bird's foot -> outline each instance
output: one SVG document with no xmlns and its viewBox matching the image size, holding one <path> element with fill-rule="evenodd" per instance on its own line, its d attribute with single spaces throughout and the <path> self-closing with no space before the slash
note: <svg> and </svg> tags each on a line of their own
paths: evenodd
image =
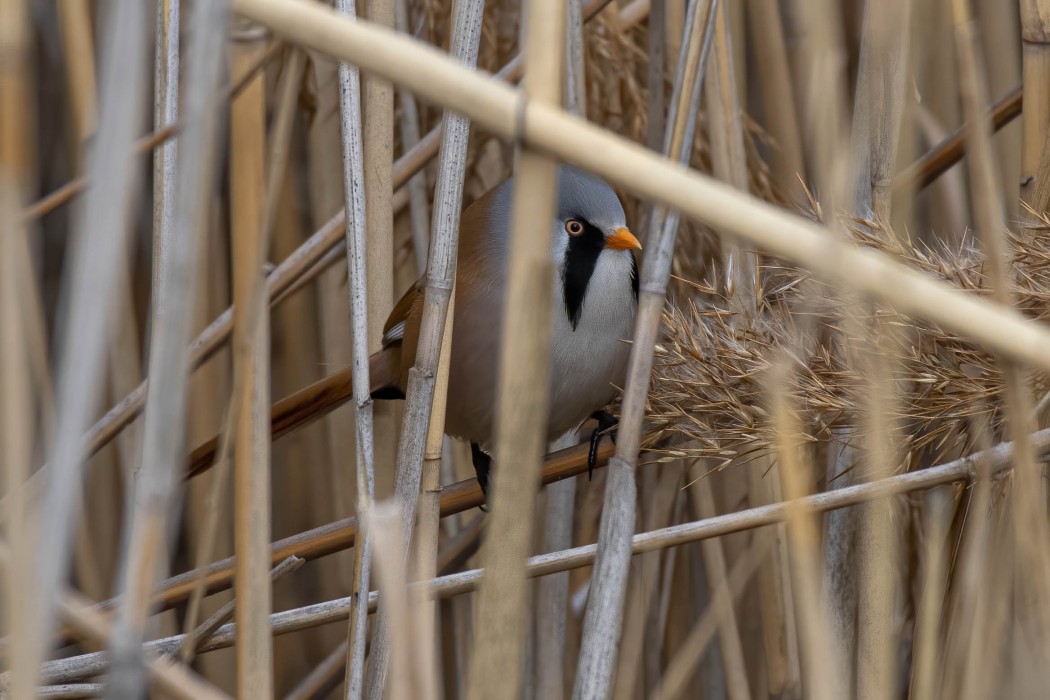
<svg viewBox="0 0 1050 700">
<path fill-rule="evenodd" d="M 600 410 L 593 413 L 591 417 L 598 421 L 598 425 L 591 434 L 589 451 L 588 456 L 588 475 L 589 481 L 592 477 L 594 468 L 597 462 L 597 456 L 599 444 L 603 435 L 608 434 L 615 445 L 617 428 L 619 421 L 617 417 L 604 410 Z"/>
<path fill-rule="evenodd" d="M 483 451 L 478 443 L 471 443 L 471 448 L 472 460 L 479 485 L 483 493 L 484 501 L 479 507 L 483 512 L 488 512 L 489 508 L 489 481 L 491 462 L 491 457 Z"/>
</svg>

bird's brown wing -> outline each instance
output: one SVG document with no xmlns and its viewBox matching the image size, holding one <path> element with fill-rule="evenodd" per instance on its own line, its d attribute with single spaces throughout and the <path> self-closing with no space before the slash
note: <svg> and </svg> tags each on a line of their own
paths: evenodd
<svg viewBox="0 0 1050 700">
<path fill-rule="evenodd" d="M 425 286 L 425 278 L 420 278 L 413 286 L 409 288 L 392 309 L 383 328 L 383 336 L 382 341 L 383 347 L 387 347 L 403 340 L 406 326 L 415 306 L 421 304 Z"/>
<path fill-rule="evenodd" d="M 384 349 L 400 347 L 400 369 L 398 387 L 403 393 L 407 388 L 408 370 L 414 365 L 424 298 L 425 278 L 421 278 L 404 294 L 391 311 L 385 324 L 382 341 Z"/>
</svg>

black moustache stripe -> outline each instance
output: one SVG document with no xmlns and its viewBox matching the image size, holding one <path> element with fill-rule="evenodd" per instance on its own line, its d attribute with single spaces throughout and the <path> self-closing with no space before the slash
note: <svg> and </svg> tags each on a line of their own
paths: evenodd
<svg viewBox="0 0 1050 700">
<path fill-rule="evenodd" d="M 605 248 L 605 237 L 601 230 L 584 221 L 584 232 L 577 236 L 569 236 L 569 242 L 562 270 L 565 308 L 571 326 L 575 331 L 581 317 L 587 288 L 592 277 L 600 255 Z M 631 255 L 632 266 L 631 283 L 636 299 L 638 294 L 638 276 L 635 258 Z"/>
</svg>

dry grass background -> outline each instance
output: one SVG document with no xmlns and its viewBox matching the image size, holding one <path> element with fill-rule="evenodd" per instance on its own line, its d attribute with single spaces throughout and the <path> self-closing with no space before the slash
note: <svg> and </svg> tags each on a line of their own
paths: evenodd
<svg viewBox="0 0 1050 700">
<path fill-rule="evenodd" d="M 623 190 L 628 219 L 651 253 L 659 240 L 673 242 L 668 296 L 657 341 L 633 506 L 635 540 L 619 606 L 584 630 L 600 523 L 608 470 L 589 477 L 580 447 L 547 456 L 533 517 L 515 519 L 533 558 L 496 582 L 525 602 L 517 623 L 480 607 L 479 568 L 496 561 L 502 533 L 487 527 L 466 446 L 428 442 L 414 549 L 398 558 L 406 534 L 393 501 L 402 407 L 375 408 L 373 474 L 356 473 L 355 406 L 339 377 L 293 398 L 272 444 L 264 407 L 351 366 L 351 289 L 343 247 L 344 170 L 361 173 L 370 218 L 362 225 L 369 303 L 353 327 L 371 330 L 422 272 L 433 205 L 441 108 L 363 75 L 364 163 L 343 163 L 339 63 L 309 47 L 296 47 L 233 14 L 227 27 L 222 0 L 160 0 L 127 14 L 135 0 L 0 0 L 0 564 L 3 597 L 0 692 L 9 697 L 265 697 L 476 698 L 1043 697 L 1050 684 L 1050 497 L 1043 465 L 1050 445 L 1050 375 L 995 355 L 954 331 L 810 276 L 806 264 L 753 253 L 744 240 L 685 218 L 662 239 L 666 211 Z M 689 165 L 826 228 L 829 256 L 842 244 L 866 247 L 963 291 L 1012 305 L 1045 328 L 1050 318 L 1050 3 L 1043 0 L 731 0 L 718 3 Z M 569 106 L 615 134 L 664 152 L 680 52 L 686 51 L 689 8 L 705 17 L 710 0 L 568 0 L 569 56 L 533 64 L 573 75 Z M 370 0 L 355 9 L 448 52 L 455 9 L 451 0 Z M 477 67 L 494 74 L 516 59 L 528 6 L 493 0 L 484 5 Z M 509 174 L 516 147 L 474 127 L 467 145 L 462 196 L 465 206 Z M 347 617 L 375 601 L 365 667 L 349 653 Z M 217 436 L 189 481 L 178 478 L 186 455 Z M 580 665 L 605 635 L 608 667 Z M 479 670 L 472 660 L 508 654 L 519 662 Z M 348 598 L 371 568 L 370 600 Z M 430 597 L 409 582 L 436 577 Z M 1034 432 L 1028 449 L 1002 446 Z M 165 392 L 145 398 L 146 375 Z M 998 99 L 994 136 L 985 110 Z M 351 550 L 366 532 L 373 552 Z"/>
</svg>

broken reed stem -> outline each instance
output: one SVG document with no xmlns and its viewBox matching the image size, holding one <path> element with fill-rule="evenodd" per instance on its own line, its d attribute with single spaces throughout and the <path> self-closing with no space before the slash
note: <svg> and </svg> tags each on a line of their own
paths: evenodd
<svg viewBox="0 0 1050 700">
<path fill-rule="evenodd" d="M 283 700 L 311 700 L 312 698 L 323 697 L 326 692 L 331 692 L 334 688 L 334 683 L 342 680 L 342 674 L 345 669 L 347 656 L 349 649 L 348 640 L 343 640 L 306 676 L 285 696 Z"/>
<path fill-rule="evenodd" d="M 445 110 L 442 119 L 442 139 L 439 170 L 435 187 L 432 240 L 426 272 L 426 282 L 414 366 L 409 370 L 404 413 L 397 457 L 395 493 L 401 508 L 401 531 L 405 538 L 399 554 L 407 561 L 416 514 L 429 428 L 435 419 L 440 422 L 434 428 L 444 430 L 444 395 L 436 401 L 439 410 L 435 412 L 435 392 L 440 365 L 446 322 L 449 318 L 456 270 L 463 185 L 466 174 L 467 152 L 471 125 L 468 118 Z M 471 68 L 476 65 L 480 42 L 484 5 L 483 0 L 459 0 L 454 7 L 450 55 L 459 64 Z M 372 643 L 369 698 L 380 698 L 385 684 L 389 637 L 384 625 L 386 613 L 381 611 Z"/>
<path fill-rule="evenodd" d="M 211 636 L 224 624 L 234 617 L 236 599 L 231 599 L 195 628 L 184 635 L 177 655 L 183 664 L 191 664 L 196 655 Z M 287 574 L 295 571 L 301 567 L 307 560 L 292 556 L 287 558 L 271 570 L 270 575 L 271 586 Z"/>
<path fill-rule="evenodd" d="M 523 573 L 530 543 L 542 460 L 546 450 L 550 384 L 553 265 L 550 254 L 558 196 L 558 164 L 553 158 L 519 146 L 516 150 L 516 174 L 513 189 L 506 293 L 500 346 L 491 519 L 481 545 L 480 558 L 488 573 L 480 587 L 468 673 L 466 697 L 470 700 L 512 700 L 519 697 L 524 678 L 526 583 Z M 521 94 L 534 103 L 556 106 L 561 103 L 565 57 L 566 11 L 561 0 L 529 0 L 523 21 L 525 53 L 530 56 Z"/>
<path fill-rule="evenodd" d="M 160 690 L 179 700 L 228 700 L 229 696 L 185 666 L 166 656 L 144 652 L 146 668 Z M 62 617 L 82 633 L 90 638 L 103 642 L 110 636 L 109 622 L 92 607 L 91 603 L 72 591 L 68 591 L 60 603 Z"/>
<path fill-rule="evenodd" d="M 754 544 L 739 557 L 727 575 L 723 573 L 714 586 L 708 607 L 671 658 L 652 696 L 656 700 L 671 700 L 682 696 L 704 653 L 719 627 L 721 617 L 732 611 L 737 598 L 746 590 L 746 584 L 757 571 L 759 566 L 768 552 L 768 540 L 760 540 Z M 696 484 L 707 484 L 708 480 L 702 479 Z"/>
<path fill-rule="evenodd" d="M 146 652 L 143 660 L 150 674 L 162 690 L 174 697 L 186 699 L 220 700 L 229 697 L 180 663 Z M 109 644 L 112 632 L 108 618 L 79 593 L 71 590 L 66 590 L 59 595 L 56 605 L 58 615 L 74 628 L 80 636 L 105 645 Z M 35 685 L 14 684 L 22 673 L 17 673 L 13 682 L 12 675 L 15 671 L 32 670 L 34 676 L 41 668 L 37 666 L 30 669 L 21 669 L 17 667 L 0 674 L 0 690 L 5 698 L 38 697 Z M 6 541 L 0 540 L 0 576 L 8 577 L 14 564 L 10 547 Z M 97 652 L 95 656 L 104 658 L 102 669 L 109 667 L 109 652 Z M 23 690 L 27 691 L 23 696 L 17 695 Z"/>
<path fill-rule="evenodd" d="M 615 457 L 610 461 L 599 531 L 599 556 L 596 561 L 585 617 L 573 697 L 604 698 L 611 692 L 623 614 L 623 606 L 630 560 L 629 541 L 634 528 L 636 492 L 635 472 L 652 364 L 652 359 L 672 261 L 678 221 L 678 213 L 661 206 L 655 210 L 648 239 L 651 245 L 643 263 L 636 322 L 621 413 Z M 718 0 L 691 0 L 687 9 L 686 30 L 677 69 L 664 143 L 665 154 L 679 163 L 688 163 L 693 144 L 707 56 L 712 42 Z"/>
<path fill-rule="evenodd" d="M 373 438 L 373 407 L 369 391 L 370 384 L 368 360 L 370 352 L 366 230 L 367 224 L 365 204 L 360 75 L 357 67 L 341 62 L 339 66 L 339 97 L 343 171 L 344 211 L 348 213 L 345 231 L 345 243 L 348 267 L 348 285 L 350 309 L 353 375 L 360 379 L 353 384 L 355 410 L 356 444 L 355 464 L 357 504 L 356 510 L 360 523 L 367 515 L 375 497 L 374 447 Z M 345 678 L 345 694 L 349 700 L 361 698 L 364 680 L 367 614 L 359 602 L 367 597 L 370 588 L 372 549 L 366 537 L 361 537 L 361 546 L 356 547 L 353 574 L 353 608 L 351 612 Z M 356 17 L 356 3 L 352 0 L 337 0 L 337 11 L 352 17 Z"/>
<path fill-rule="evenodd" d="M 31 88 L 31 25 L 29 3 L 23 0 L 0 4 L 0 45 L 6 48 L 0 55 L 0 387 L 0 475 L 0 493 L 8 495 L 1 534 L 11 544 L 10 563 L 1 574 L 5 635 L 19 640 L 5 657 L 9 672 L 7 690 L 15 700 L 33 697 L 40 657 L 39 640 L 45 633 L 34 626 L 33 595 L 36 549 L 36 534 L 29 499 L 18 492 L 31 473 L 36 432 L 30 376 L 30 350 L 23 303 L 33 292 L 24 288 L 33 281 L 25 272 L 33 269 L 27 238 L 28 226 L 18 217 L 34 170 L 34 158 L 28 145 L 35 140 Z"/>
<path fill-rule="evenodd" d="M 1010 472 L 1014 443 L 1005 442 L 947 463 L 912 472 L 905 472 L 879 480 L 691 522 L 634 535 L 631 541 L 631 553 L 639 554 L 785 522 L 799 514 L 810 515 L 974 479 L 980 474 L 983 479 L 999 479 Z M 270 622 L 274 634 L 283 634 L 337 621 L 345 622 L 350 610 L 349 598 L 344 598 L 273 614 Z M 99 652 L 46 662 L 42 668 L 43 681 L 50 683 L 69 682 L 103 673 L 108 664 L 108 653 Z M 598 545 L 590 544 L 563 551 L 530 557 L 525 574 L 530 577 L 544 576 L 593 564 Z M 473 569 L 412 585 L 423 586 L 439 599 L 476 590 L 483 573 L 483 569 Z M 206 651 L 233 646 L 237 625 L 224 625 L 200 651 Z M 146 642 L 146 651 L 164 654 L 176 652 L 185 635 L 176 636 Z M 1029 440 L 1042 461 L 1050 457 L 1050 428 L 1031 435 Z M 374 591 L 369 598 L 370 609 L 375 609 L 379 596 Z M 803 659 L 808 662 L 823 663 L 820 659 Z"/>
<path fill-rule="evenodd" d="M 231 105 L 230 128 L 230 186 L 234 311 L 233 361 L 236 416 L 233 455 L 234 479 L 234 538 L 236 557 L 235 595 L 238 602 L 237 687 L 242 696 L 264 698 L 273 695 L 273 651 L 269 628 L 271 589 L 269 584 L 270 480 L 270 434 L 267 416 L 269 402 L 269 306 L 264 301 L 263 265 L 268 251 L 268 232 L 264 230 L 265 206 L 265 84 L 259 75 Z M 253 23 L 238 21 L 232 28 L 232 64 L 237 69 L 253 60 L 265 47 L 265 28 Z"/>
<path fill-rule="evenodd" d="M 125 276 L 131 205 L 136 193 L 137 174 L 131 160 L 132 134 L 141 117 L 145 84 L 146 6 L 135 0 L 127 0 L 110 8 L 103 43 L 100 129 L 88 165 L 98 184 L 88 195 L 76 230 L 63 285 L 62 337 L 66 339 L 59 361 L 55 435 L 47 450 L 51 467 L 48 471 L 47 490 L 39 514 L 36 571 L 32 600 L 24 601 L 31 612 L 30 638 L 18 641 L 25 646 L 21 660 L 26 669 L 36 669 L 51 637 L 55 605 L 64 586 L 69 565 L 70 545 L 81 483 L 82 437 L 97 403 L 103 380 L 107 346 L 120 278 Z M 29 494 L 16 491 L 7 495 L 22 498 Z"/>
</svg>

